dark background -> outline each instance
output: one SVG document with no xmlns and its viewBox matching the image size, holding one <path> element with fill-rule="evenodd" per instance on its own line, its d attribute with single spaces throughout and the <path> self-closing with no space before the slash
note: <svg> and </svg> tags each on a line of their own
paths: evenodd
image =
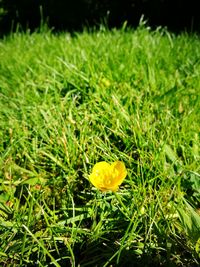
<svg viewBox="0 0 200 267">
<path fill-rule="evenodd" d="M 117 27 L 121 27 L 126 20 L 128 25 L 135 27 L 137 26 L 142 15 L 144 15 L 144 20 L 148 22 L 146 23 L 153 28 L 160 26 L 166 27 L 171 31 L 178 32 L 182 31 L 195 32 L 200 32 L 200 9 L 198 6 L 198 1 L 200 5 L 200 0 L 143 0 L 0 0 L 0 31 L 1 35 L 15 30 L 20 24 L 20 29 L 25 30 L 29 28 L 32 31 L 40 27 L 41 23 L 41 19 L 48 24 L 48 26 L 56 31 L 66 30 L 71 31 L 75 30 L 78 31 L 82 30 L 84 26 L 89 27 L 94 27 L 98 28 L 103 21 L 106 21 L 108 28 Z"/>
</svg>

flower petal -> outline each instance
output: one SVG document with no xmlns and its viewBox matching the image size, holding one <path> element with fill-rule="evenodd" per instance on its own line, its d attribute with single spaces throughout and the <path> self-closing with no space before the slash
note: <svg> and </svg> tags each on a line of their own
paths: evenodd
<svg viewBox="0 0 200 267">
<path fill-rule="evenodd" d="M 94 165 L 92 172 L 96 171 L 100 171 L 100 172 L 105 170 L 106 169 L 110 168 L 110 164 L 104 161 L 100 162 L 99 162 Z"/>
<path fill-rule="evenodd" d="M 117 185 L 120 185 L 123 181 L 127 175 L 127 171 L 124 163 L 120 161 L 116 161 L 112 163 L 111 166 L 113 170 L 113 174 L 114 172 L 116 176 L 115 179 Z"/>
<path fill-rule="evenodd" d="M 96 188 L 101 189 L 99 188 L 103 187 L 103 183 L 102 176 L 98 175 L 100 176 L 96 175 L 96 173 L 92 173 L 89 175 L 89 179 L 90 181 Z"/>
<path fill-rule="evenodd" d="M 100 189 L 105 187 L 104 182 L 105 178 L 105 174 L 109 172 L 110 166 L 110 164 L 104 161 L 95 164 L 92 170 L 92 172 L 89 177 L 89 179 L 94 186 L 101 190 L 103 189 Z"/>
</svg>

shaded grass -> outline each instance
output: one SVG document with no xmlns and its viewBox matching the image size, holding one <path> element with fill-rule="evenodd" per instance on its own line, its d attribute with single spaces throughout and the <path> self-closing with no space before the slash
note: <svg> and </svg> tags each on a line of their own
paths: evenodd
<svg viewBox="0 0 200 267">
<path fill-rule="evenodd" d="M 135 30 L 102 31 L 70 35 L 66 33 L 54 36 L 51 32 L 27 34 L 13 34 L 0 42 L 0 129 L 0 151 L 1 155 L 0 182 L 0 223 L 0 261 L 3 266 L 47 266 L 51 263 L 57 266 L 133 266 L 163 265 L 168 266 L 194 266 L 198 264 L 199 244 L 199 229 L 198 220 L 192 220 L 193 216 L 198 216 L 200 187 L 199 182 L 200 78 L 200 49 L 198 37 L 184 35 L 174 36 L 162 28 L 152 32 L 147 28 L 142 26 Z M 124 161 L 128 170 L 128 175 L 117 196 L 111 193 L 102 194 L 92 187 L 88 180 L 88 175 L 96 162 L 103 160 L 110 162 L 118 159 Z M 185 203 L 184 198 L 192 204 L 194 215 Z M 196 239 L 190 234 L 195 229 Z M 193 222 L 191 227 L 188 217 Z"/>
</svg>

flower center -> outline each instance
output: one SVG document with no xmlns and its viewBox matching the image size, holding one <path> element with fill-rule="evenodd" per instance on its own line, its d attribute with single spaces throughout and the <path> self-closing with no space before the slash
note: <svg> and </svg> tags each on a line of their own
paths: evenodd
<svg viewBox="0 0 200 267">
<path fill-rule="evenodd" d="M 109 179 L 105 179 L 105 183 L 106 185 L 110 185 L 111 184 L 111 180 Z"/>
</svg>

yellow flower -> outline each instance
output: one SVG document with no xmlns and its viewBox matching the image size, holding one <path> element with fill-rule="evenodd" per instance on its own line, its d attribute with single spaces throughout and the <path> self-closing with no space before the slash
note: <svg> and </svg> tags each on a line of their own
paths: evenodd
<svg viewBox="0 0 200 267">
<path fill-rule="evenodd" d="M 127 174 L 127 171 L 125 166 L 123 162 L 119 161 L 116 161 L 110 164 L 104 161 L 97 163 L 93 166 L 92 172 L 89 176 L 89 179 L 93 185 L 97 188 L 102 191 L 105 191 L 110 190 L 114 192 L 118 190 L 119 185 L 121 185 Z"/>
</svg>

